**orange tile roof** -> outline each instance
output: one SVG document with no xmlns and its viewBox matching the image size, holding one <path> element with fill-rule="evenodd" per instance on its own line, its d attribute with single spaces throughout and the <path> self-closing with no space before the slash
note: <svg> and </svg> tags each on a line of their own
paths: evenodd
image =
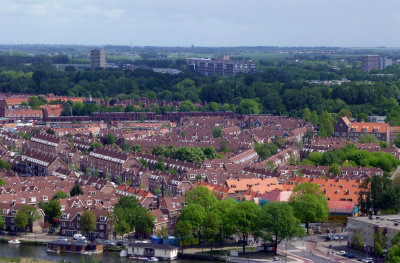
<svg viewBox="0 0 400 263">
<path fill-rule="evenodd" d="M 376 123 L 358 122 L 352 122 L 351 125 L 350 131 L 363 132 L 375 132 L 386 133 L 387 131 L 388 126 L 387 123 Z"/>
<path fill-rule="evenodd" d="M 346 126 L 350 126 L 351 124 L 350 120 L 346 117 L 342 117 L 343 121 L 348 125 Z"/>
<path fill-rule="evenodd" d="M 251 189 L 251 191 L 263 194 L 269 192 L 273 190 L 283 190 L 283 189 L 282 185 L 279 185 L 277 178 L 273 177 L 275 178 L 256 178 L 234 179 L 230 179 L 226 180 L 226 184 L 230 189 L 229 188 L 229 193 L 233 193 L 243 191 L 247 191 L 245 190 Z"/>
<path fill-rule="evenodd" d="M 331 201 L 350 201 L 357 204 L 358 197 L 358 193 L 360 181 L 355 179 L 340 179 L 342 180 L 334 179 L 307 178 L 305 177 L 291 177 L 283 186 L 284 190 L 291 190 L 297 185 L 301 183 L 308 182 L 314 183 L 318 185 L 323 192 L 326 198 Z"/>
</svg>

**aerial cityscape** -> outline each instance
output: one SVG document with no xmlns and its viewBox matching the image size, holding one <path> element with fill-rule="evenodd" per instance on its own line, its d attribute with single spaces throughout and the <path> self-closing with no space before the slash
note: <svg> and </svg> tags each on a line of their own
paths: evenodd
<svg viewBox="0 0 400 263">
<path fill-rule="evenodd" d="M 292 262 L 303 263 L 400 262 L 400 35 L 396 33 L 400 1 L 344 1 L 284 0 L 275 2 L 258 0 L 216 1 L 148 0 L 82 1 L 2 0 L 0 11 L 0 153 L 0 262 L 40 263 L 61 262 L 95 263 L 158 262 L 193 263 L 223 261 L 241 263 Z"/>
</svg>

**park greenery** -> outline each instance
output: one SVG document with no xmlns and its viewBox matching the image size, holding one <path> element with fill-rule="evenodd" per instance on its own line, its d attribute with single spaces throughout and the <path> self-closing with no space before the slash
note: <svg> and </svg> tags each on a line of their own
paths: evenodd
<svg viewBox="0 0 400 263">
<path fill-rule="evenodd" d="M 400 107 L 398 103 L 400 96 L 400 86 L 397 75 L 390 77 L 384 74 L 397 73 L 399 65 L 389 66 L 385 71 L 362 72 L 357 61 L 360 57 L 346 57 L 347 64 L 336 58 L 332 59 L 326 56 L 317 57 L 299 57 L 300 61 L 293 59 L 285 59 L 274 61 L 258 60 L 259 72 L 252 74 L 237 74 L 236 76 L 223 78 L 218 76 L 205 77 L 193 72 L 184 72 L 176 75 L 164 74 L 141 68 L 135 70 L 117 69 L 78 70 L 71 65 L 63 71 L 55 71 L 51 64 L 57 62 L 69 63 L 72 59 L 64 55 L 51 57 L 43 56 L 12 56 L 2 55 L 0 59 L 0 91 L 14 93 L 49 94 L 103 98 L 109 104 L 100 106 L 94 103 L 64 102 L 63 115 L 89 115 L 93 112 L 132 111 L 154 111 L 158 114 L 168 111 L 232 111 L 242 114 L 255 114 L 260 113 L 283 114 L 295 117 L 303 117 L 321 128 L 320 136 L 331 136 L 333 118 L 332 113 L 367 121 L 367 115 L 386 115 L 390 125 L 400 125 Z M 156 67 L 161 65 L 185 69 L 185 61 L 177 59 L 145 59 L 134 61 L 139 66 Z M 160 106 L 156 104 L 146 107 L 141 103 L 124 107 L 116 105 L 117 99 L 127 99 L 136 100 L 146 96 L 150 101 L 163 100 L 169 102 L 180 101 L 182 104 L 172 104 Z M 55 103 L 36 96 L 30 99 L 26 106 L 37 109 L 44 103 Z M 351 82 L 328 86 L 309 82 L 313 80 L 339 80 L 345 78 Z M 22 66 L 24 63 L 33 63 L 29 66 Z"/>
<path fill-rule="evenodd" d="M 184 202 L 188 205 L 182 211 L 179 217 L 175 233 L 176 236 L 189 242 L 196 238 L 200 238 L 208 242 L 211 249 L 218 241 L 221 246 L 225 239 L 235 234 L 240 237 L 243 253 L 245 253 L 249 235 L 253 235 L 256 238 L 260 237 L 272 243 L 276 252 L 277 247 L 282 241 L 296 237 L 303 237 L 305 234 L 305 230 L 300 223 L 320 222 L 326 220 L 329 212 L 326 199 L 325 198 L 317 185 L 309 183 L 307 184 L 300 184 L 295 190 L 295 196 L 291 202 L 271 202 L 261 206 L 251 201 L 243 201 L 237 202 L 232 199 L 227 199 L 219 200 L 207 187 L 199 186 L 188 192 Z M 313 196 L 312 200 L 302 197 L 308 197 Z M 304 211 L 305 208 L 312 212 Z"/>
<path fill-rule="evenodd" d="M 206 159 L 214 159 L 219 157 L 214 147 L 210 146 L 205 148 L 195 147 L 189 147 L 185 146 L 181 147 L 170 146 L 166 148 L 164 145 L 158 145 L 153 148 L 152 153 L 153 154 L 160 157 L 166 157 L 174 159 L 196 163 L 202 163 Z"/>
<path fill-rule="evenodd" d="M 114 223 L 114 228 L 117 234 L 123 237 L 124 235 L 129 233 L 135 230 L 138 235 L 142 238 L 146 235 L 150 234 L 152 228 L 154 224 L 154 219 L 149 210 L 145 208 L 141 207 L 136 198 L 132 196 L 128 197 L 121 197 L 119 201 L 115 207 L 111 216 Z"/>
<path fill-rule="evenodd" d="M 363 150 L 358 150 L 355 144 L 349 143 L 341 149 L 336 149 L 329 151 L 325 153 L 315 152 L 311 152 L 305 160 L 304 158 L 302 163 L 305 165 L 325 165 L 329 166 L 333 164 L 337 164 L 343 166 L 354 166 L 373 167 L 377 167 L 381 168 L 384 172 L 388 173 L 394 171 L 399 164 L 399 161 L 390 153 L 379 151 L 370 152 Z"/>
</svg>

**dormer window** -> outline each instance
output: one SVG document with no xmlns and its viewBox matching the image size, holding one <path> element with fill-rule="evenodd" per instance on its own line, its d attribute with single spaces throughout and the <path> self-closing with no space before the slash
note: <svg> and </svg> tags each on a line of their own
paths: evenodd
<svg viewBox="0 0 400 263">
<path fill-rule="evenodd" d="M 100 216 L 99 220 L 102 221 L 106 221 L 107 218 L 103 216 Z"/>
<path fill-rule="evenodd" d="M 69 214 L 62 214 L 61 218 L 65 218 L 64 219 L 69 217 Z"/>
<path fill-rule="evenodd" d="M 7 214 L 8 212 L 8 210 L 7 209 L 3 209 L 2 212 L 3 214 Z"/>
<path fill-rule="evenodd" d="M 48 196 L 42 196 L 43 201 L 44 200 L 48 200 Z"/>
<path fill-rule="evenodd" d="M 16 210 L 11 210 L 11 214 L 14 215 L 16 214 Z"/>
</svg>

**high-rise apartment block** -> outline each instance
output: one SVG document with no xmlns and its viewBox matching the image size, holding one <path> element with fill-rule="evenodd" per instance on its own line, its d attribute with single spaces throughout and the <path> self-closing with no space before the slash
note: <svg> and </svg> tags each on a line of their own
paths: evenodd
<svg viewBox="0 0 400 263">
<path fill-rule="evenodd" d="M 203 75 L 208 76 L 214 75 L 225 76 L 232 76 L 240 72 L 245 73 L 252 73 L 256 72 L 256 63 L 250 60 L 248 61 L 232 61 L 228 56 L 224 56 L 224 58 L 215 60 L 207 58 L 188 58 L 187 61 L 188 68 L 194 71 L 196 71 Z"/>
<path fill-rule="evenodd" d="M 91 68 L 106 68 L 106 61 L 105 50 L 103 49 L 92 49 L 90 55 L 91 53 Z"/>
<path fill-rule="evenodd" d="M 392 65 L 392 59 L 387 57 L 381 57 L 377 55 L 365 55 L 367 56 L 362 56 L 361 61 L 362 72 L 363 71 L 364 71 L 368 72 L 372 70 L 383 70 L 388 66 Z"/>
</svg>

